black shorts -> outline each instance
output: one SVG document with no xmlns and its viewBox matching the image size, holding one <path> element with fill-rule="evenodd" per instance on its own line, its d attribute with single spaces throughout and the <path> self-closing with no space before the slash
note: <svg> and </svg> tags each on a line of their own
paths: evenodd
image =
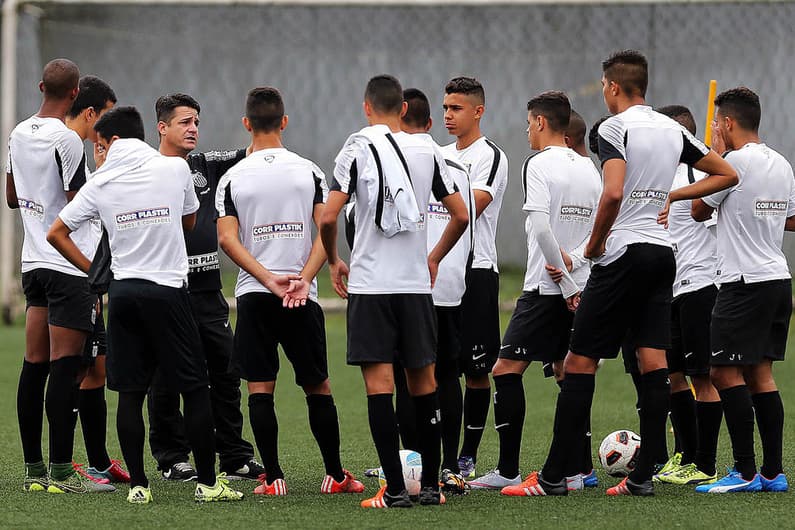
<svg viewBox="0 0 795 530">
<path fill-rule="evenodd" d="M 463 313 L 460 305 L 458 306 L 435 306 L 438 330 L 438 337 L 436 351 L 436 374 L 453 374 L 456 378 L 460 373 L 458 366 L 458 361 L 461 349 L 461 337 L 463 329 Z"/>
<path fill-rule="evenodd" d="M 48 311 L 48 321 L 50 325 L 83 331 L 89 333 L 94 329 L 94 323 L 95 307 L 96 295 L 91 291 L 86 277 L 72 275 L 45 268 L 38 268 L 22 274 L 22 286 L 26 301 L 26 307 L 46 307 Z"/>
<path fill-rule="evenodd" d="M 206 364 L 202 351 L 197 327 L 192 315 L 187 290 L 159 285 L 145 280 L 112 280 L 109 288 L 108 319 L 108 347 L 106 363 L 108 387 L 115 391 L 147 391 L 156 370 L 160 370 L 163 376 L 177 392 L 187 392 L 209 383 Z"/>
<path fill-rule="evenodd" d="M 537 291 L 524 292 L 519 298 L 505 334 L 498 358 L 530 362 L 539 361 L 547 365 L 564 359 L 567 354 L 574 314 L 568 310 L 566 301 L 561 295 L 540 295 Z"/>
<path fill-rule="evenodd" d="M 777 361 L 784 360 L 790 319 L 792 312 L 792 301 L 791 280 L 787 279 L 746 284 L 742 281 L 724 283 L 720 287 L 712 314 L 711 335 L 711 351 L 710 361 L 712 365 L 755 365 L 766 359 Z"/>
<path fill-rule="evenodd" d="M 100 295 L 97 301 L 94 326 L 92 331 L 86 340 L 83 355 L 84 363 L 89 366 L 92 366 L 98 356 L 105 356 L 107 351 L 107 337 L 104 319 L 102 298 Z"/>
<path fill-rule="evenodd" d="M 282 299 L 270 293 L 256 292 L 245 294 L 237 298 L 237 320 L 234 337 L 233 365 L 241 377 L 250 382 L 268 382 L 276 380 L 279 368 L 278 344 L 282 347 L 295 372 L 295 382 L 300 386 L 310 386 L 320 384 L 328 378 L 327 357 L 324 316 L 321 307 L 315 302 L 310 300 L 302 307 L 290 309 L 282 307 Z"/>
<path fill-rule="evenodd" d="M 353 365 L 359 365 L 377 363 L 392 363 L 397 359 L 404 368 L 419 368 L 432 364 L 436 361 L 437 328 L 436 315 L 431 294 L 349 294 L 347 310 L 347 363 Z"/>
<path fill-rule="evenodd" d="M 233 347 L 233 333 L 229 320 L 229 306 L 220 290 L 207 291 L 190 292 L 190 301 L 193 316 L 198 328 L 203 350 L 207 363 L 209 374 L 224 374 L 230 371 Z"/>
<path fill-rule="evenodd" d="M 491 269 L 475 269 L 467 270 L 466 279 L 466 290 L 462 300 L 462 305 L 464 324 L 464 331 L 462 337 L 462 352 L 460 360 L 460 367 L 463 374 L 470 376 L 484 375 L 490 372 L 497 358 L 500 348 L 499 291 L 499 274 Z"/>
<path fill-rule="evenodd" d="M 623 341 L 627 339 L 636 346 L 665 350 L 670 348 L 672 285 L 675 275 L 675 261 L 671 247 L 643 243 L 628 245 L 624 255 L 606 266 L 594 265 L 575 314 L 570 348 L 573 353 L 595 359 L 616 357 Z"/>
<path fill-rule="evenodd" d="M 710 366 L 710 328 L 711 316 L 718 290 L 716 286 L 711 285 L 698 290 L 682 294 L 676 297 L 672 303 L 672 328 L 671 332 L 672 342 L 671 348 L 667 350 L 667 357 L 668 369 L 670 373 L 681 372 L 688 376 L 708 375 Z"/>
</svg>

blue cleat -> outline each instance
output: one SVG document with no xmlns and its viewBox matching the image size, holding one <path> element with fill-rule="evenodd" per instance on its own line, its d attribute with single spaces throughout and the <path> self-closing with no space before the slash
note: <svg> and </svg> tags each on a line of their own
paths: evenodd
<svg viewBox="0 0 795 530">
<path fill-rule="evenodd" d="M 714 483 L 698 485 L 695 489 L 696 492 L 703 493 L 723 493 L 746 492 L 758 492 L 762 491 L 762 483 L 758 472 L 751 481 L 745 480 L 740 473 L 732 469 L 727 475 Z"/>
<path fill-rule="evenodd" d="M 782 473 L 780 473 L 772 479 L 767 479 L 759 473 L 762 489 L 762 491 L 767 492 L 788 492 L 788 482 L 786 476 Z"/>
<path fill-rule="evenodd" d="M 583 483 L 585 488 L 592 488 L 598 486 L 598 478 L 595 469 L 591 469 L 593 470 L 587 475 L 583 474 Z"/>
</svg>

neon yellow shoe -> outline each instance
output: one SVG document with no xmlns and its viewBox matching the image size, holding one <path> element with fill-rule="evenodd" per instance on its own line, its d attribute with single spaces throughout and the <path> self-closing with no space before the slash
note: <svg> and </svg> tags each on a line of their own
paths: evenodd
<svg viewBox="0 0 795 530">
<path fill-rule="evenodd" d="M 694 462 L 681 466 L 675 470 L 664 475 L 660 476 L 659 480 L 666 483 L 678 485 L 686 485 L 709 484 L 713 483 L 717 481 L 717 474 L 712 475 L 708 475 L 698 469 Z"/>
<path fill-rule="evenodd" d="M 147 504 L 153 502 L 152 494 L 150 488 L 141 486 L 136 486 L 131 488 L 128 494 L 127 499 L 128 502 L 134 504 Z"/>
<path fill-rule="evenodd" d="M 232 489 L 228 486 L 229 482 L 224 472 L 217 476 L 215 485 L 209 486 L 197 482 L 194 498 L 196 502 L 219 502 L 238 501 L 243 499 L 243 493 Z"/>
<path fill-rule="evenodd" d="M 663 466 L 653 477 L 654 482 L 660 482 L 663 475 L 668 474 L 678 469 L 681 465 L 682 453 L 675 453 Z"/>
<path fill-rule="evenodd" d="M 37 492 L 46 491 L 49 485 L 48 477 L 46 474 L 42 476 L 33 477 L 26 474 L 23 484 L 23 488 L 25 492 Z"/>
<path fill-rule="evenodd" d="M 108 493 L 116 491 L 115 487 L 109 484 L 102 484 L 93 482 L 76 472 L 74 472 L 63 480 L 57 480 L 50 476 L 47 489 L 48 493 L 60 494 L 69 493 L 79 494 L 90 493 Z"/>
</svg>

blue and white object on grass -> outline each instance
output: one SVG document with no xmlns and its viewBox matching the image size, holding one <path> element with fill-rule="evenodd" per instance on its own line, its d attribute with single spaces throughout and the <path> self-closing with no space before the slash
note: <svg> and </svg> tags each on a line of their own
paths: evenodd
<svg viewBox="0 0 795 530">
<path fill-rule="evenodd" d="M 701 493 L 723 493 L 746 492 L 757 492 L 762 491 L 762 484 L 758 473 L 749 481 L 744 479 L 738 471 L 732 469 L 726 476 L 711 484 L 703 484 L 696 487 L 695 491 Z"/>
<path fill-rule="evenodd" d="M 418 496 L 421 488 L 422 460 L 420 454 L 414 451 L 408 450 L 402 450 L 399 452 L 406 488 L 410 496 Z M 378 468 L 378 475 L 379 485 L 384 487 L 386 480 L 382 468 Z"/>
</svg>

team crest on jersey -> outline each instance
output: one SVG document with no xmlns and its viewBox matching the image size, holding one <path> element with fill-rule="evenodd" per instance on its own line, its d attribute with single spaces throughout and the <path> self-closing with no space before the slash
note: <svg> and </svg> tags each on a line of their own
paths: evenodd
<svg viewBox="0 0 795 530">
<path fill-rule="evenodd" d="M 36 124 L 32 124 L 31 127 L 31 131 L 33 132 L 37 131 L 40 127 L 40 126 Z"/>
<path fill-rule="evenodd" d="M 269 154 L 264 156 L 264 161 L 268 163 L 272 163 L 275 159 L 275 156 L 271 154 Z"/>
<path fill-rule="evenodd" d="M 593 210 L 593 208 L 573 205 L 562 205 L 560 211 L 559 220 L 573 222 L 586 223 L 590 220 Z"/>
<path fill-rule="evenodd" d="M 199 171 L 197 170 L 192 172 L 192 176 L 193 182 L 195 187 L 199 188 L 203 188 L 207 186 L 208 182 L 205 176 Z"/>
<path fill-rule="evenodd" d="M 35 218 L 43 221 L 44 215 L 44 206 L 36 203 L 30 200 L 22 198 L 18 198 L 18 203 L 21 213 Z"/>
<path fill-rule="evenodd" d="M 116 228 L 120 231 L 147 225 L 171 223 L 170 210 L 168 207 L 157 207 L 144 209 L 118 214 L 115 216 Z"/>
<path fill-rule="evenodd" d="M 280 222 L 268 224 L 259 225 L 252 227 L 252 237 L 254 242 L 258 242 L 276 239 L 300 239 L 304 238 L 304 222 Z"/>
<path fill-rule="evenodd" d="M 788 205 L 788 201 L 759 199 L 754 200 L 754 216 L 758 217 L 777 216 L 782 216 L 786 215 Z"/>
</svg>

